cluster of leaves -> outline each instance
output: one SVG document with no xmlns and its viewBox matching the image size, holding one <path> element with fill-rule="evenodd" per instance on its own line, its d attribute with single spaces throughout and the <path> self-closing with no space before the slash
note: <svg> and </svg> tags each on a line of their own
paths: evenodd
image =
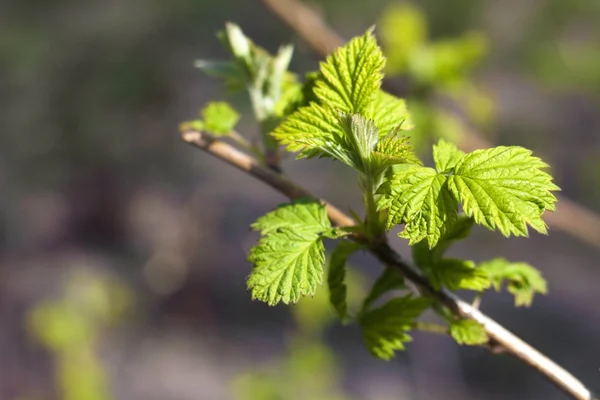
<svg viewBox="0 0 600 400">
<path fill-rule="evenodd" d="M 339 240 L 331 255 L 327 279 L 330 303 L 342 322 L 358 322 L 362 327 L 367 348 L 377 357 L 388 359 L 411 339 L 409 332 L 414 328 L 418 317 L 430 307 L 447 321 L 449 334 L 462 344 L 479 344 L 488 341 L 484 329 L 473 321 L 457 320 L 432 298 L 410 294 L 401 276 L 388 267 L 373 285 L 360 308 L 354 311 L 348 310 L 346 285 L 347 259 L 356 252 L 376 246 L 393 226 L 403 225 L 404 229 L 398 236 L 409 240 L 415 262 L 436 289 L 469 290 L 480 293 L 492 287 L 499 290 L 505 282 L 517 305 L 530 305 L 535 293 L 545 293 L 547 285 L 537 270 L 524 263 L 512 263 L 502 259 L 477 264 L 471 261 L 443 257 L 451 244 L 468 236 L 474 223 L 499 231 L 505 236 L 528 236 L 528 227 L 545 234 L 546 227 L 541 215 L 547 210 L 554 211 L 555 198 L 551 192 L 559 189 L 543 169 L 548 166 L 524 147 L 504 146 L 465 153 L 449 142 L 441 140 L 433 147 L 434 168 L 424 166 L 410 146 L 409 137 L 413 124 L 405 102 L 380 88 L 386 61 L 371 29 L 331 54 L 296 92 L 296 97 L 281 106 L 290 114 L 270 133 L 277 143 L 298 154 L 298 158 L 326 157 L 344 163 L 357 171 L 365 208 L 365 219 L 357 218 L 357 227 L 334 229 L 327 216 L 326 206 L 315 200 L 303 199 L 282 205 L 257 220 L 252 226 L 261 235 L 257 245 L 251 249 L 248 259 L 253 265 L 247 284 L 253 298 L 271 305 L 295 303 L 305 296 L 314 296 L 323 279 L 326 262 L 324 239 Z M 361 243 L 354 243 L 345 237 L 351 234 L 361 237 Z M 392 292 L 401 291 L 400 296 L 383 301 Z M 239 64 L 239 52 L 231 50 Z M 206 111 L 204 129 L 208 129 Z"/>
</svg>

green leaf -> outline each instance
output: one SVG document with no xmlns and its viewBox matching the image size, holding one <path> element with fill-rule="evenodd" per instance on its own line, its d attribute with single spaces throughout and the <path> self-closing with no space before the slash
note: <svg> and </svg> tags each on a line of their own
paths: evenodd
<svg viewBox="0 0 600 400">
<path fill-rule="evenodd" d="M 274 305 L 280 302 L 287 304 L 291 302 L 296 303 L 301 296 L 314 295 L 318 284 L 322 283 L 325 258 L 322 240 L 322 233 L 330 231 L 331 227 L 324 206 L 315 201 L 302 200 L 280 206 L 275 210 L 258 219 L 252 226 L 256 230 L 260 231 L 262 236 L 258 244 L 251 249 L 247 260 L 255 265 L 247 281 L 248 289 L 252 290 L 252 298 Z"/>
<path fill-rule="evenodd" d="M 541 169 L 548 167 L 541 159 L 531 156 L 531 151 L 517 146 L 508 147 L 500 146 L 495 148 L 475 151 L 464 156 L 454 167 L 454 174 L 448 177 L 448 186 L 453 194 L 463 205 L 463 209 L 468 216 L 473 216 L 476 222 L 492 230 L 498 228 L 504 236 L 528 236 L 527 224 L 541 233 L 547 233 L 546 225 L 541 216 L 545 210 L 555 211 L 556 198 L 550 191 L 560 190 L 552 181 L 552 177 Z"/>
<path fill-rule="evenodd" d="M 362 36 L 356 37 L 344 46 L 338 49 L 321 64 L 320 69 L 323 79 L 319 80 L 315 89 L 315 93 L 322 103 L 341 111 L 351 113 L 360 113 L 364 111 L 374 94 L 379 88 L 383 77 L 382 70 L 385 64 L 385 59 L 376 41 L 371 28 Z"/>
<path fill-rule="evenodd" d="M 348 316 L 347 295 L 347 287 L 345 283 L 346 267 L 347 258 L 353 253 L 365 247 L 363 245 L 349 241 L 341 241 L 332 253 L 330 258 L 328 276 L 327 280 L 329 288 L 329 299 L 331 304 L 334 308 L 339 318 L 343 321 Z"/>
<path fill-rule="evenodd" d="M 405 348 L 404 344 L 412 340 L 408 332 L 411 328 L 416 318 L 430 306 L 432 300 L 421 297 L 414 298 L 410 294 L 401 298 L 394 298 L 382 306 L 372 310 L 362 315 L 360 319 L 360 323 L 363 329 L 363 339 L 369 351 L 375 356 L 385 360 L 389 360 L 394 356 L 394 352 Z"/>
<path fill-rule="evenodd" d="M 458 259 L 449 258 L 440 260 L 434 264 L 426 266 L 422 268 L 431 281 L 433 287 L 438 290 L 445 287 L 451 290 L 458 290 L 463 289 L 467 290 L 482 291 L 490 287 L 491 283 L 486 271 L 480 268 L 476 268 L 474 262 Z"/>
<path fill-rule="evenodd" d="M 396 97 L 382 90 L 378 90 L 373 99 L 368 105 L 364 114 L 368 119 L 372 119 L 379 129 L 380 135 L 387 135 L 398 130 L 408 131 L 414 128 L 413 122 L 407 108 L 405 100 Z"/>
<path fill-rule="evenodd" d="M 382 195 L 378 203 L 378 210 L 388 209 L 388 229 L 398 224 L 405 223 L 405 230 L 398 235 L 410 240 L 408 244 L 412 245 L 426 238 L 430 248 L 434 247 L 446 229 L 457 218 L 458 204 L 447 189 L 446 176 L 438 173 L 433 169 L 414 165 L 408 165 L 395 170 L 391 177 L 381 186 L 378 192 Z"/>
<path fill-rule="evenodd" d="M 496 291 L 500 291 L 503 284 L 506 281 L 508 291 L 515 296 L 515 306 L 530 306 L 536 293 L 543 294 L 547 294 L 547 284 L 539 271 L 527 263 L 521 262 L 510 262 L 502 258 L 498 258 L 481 263 L 478 268 L 486 272 L 490 279 Z"/>
<path fill-rule="evenodd" d="M 485 344 L 490 340 L 483 326 L 474 320 L 465 319 L 463 320 L 455 320 L 450 326 L 450 334 L 455 339 L 458 344 L 475 345 Z"/>
<path fill-rule="evenodd" d="M 455 144 L 442 139 L 440 139 L 437 144 L 433 146 L 433 156 L 435 164 L 437 171 L 441 173 L 445 173 L 452 169 L 465 154 L 465 153 L 457 148 Z"/>
<path fill-rule="evenodd" d="M 201 112 L 204 118 L 204 129 L 209 132 L 217 136 L 227 135 L 231 132 L 241 117 L 227 102 L 211 102 Z"/>
<path fill-rule="evenodd" d="M 369 294 L 364 300 L 361 313 L 366 312 L 376 300 L 380 298 L 384 294 L 390 291 L 405 288 L 405 284 L 404 279 L 400 273 L 395 269 L 390 267 L 386 267 L 383 272 L 373 285 Z"/>
<path fill-rule="evenodd" d="M 331 110 L 316 103 L 311 103 L 309 106 L 301 108 L 290 116 L 272 132 L 272 136 L 282 145 L 287 146 L 287 151 L 292 152 L 299 152 L 298 159 L 302 158 L 323 157 L 344 157 L 346 150 L 341 147 L 340 142 L 344 135 L 339 120 L 339 115 Z"/>
</svg>

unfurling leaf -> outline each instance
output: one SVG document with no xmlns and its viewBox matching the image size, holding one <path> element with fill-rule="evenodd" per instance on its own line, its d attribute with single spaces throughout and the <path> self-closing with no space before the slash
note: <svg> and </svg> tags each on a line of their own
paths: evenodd
<svg viewBox="0 0 600 400">
<path fill-rule="evenodd" d="M 426 298 L 420 297 L 415 298 L 410 295 L 399 298 L 394 298 L 382 306 L 372 310 L 362 315 L 360 319 L 360 323 L 363 329 L 363 338 L 368 349 L 374 356 L 386 360 L 392 359 L 395 351 L 404 349 L 406 343 L 412 340 L 411 336 L 407 333 L 411 328 L 416 318 L 426 310 L 431 305 L 431 300 Z"/>
<path fill-rule="evenodd" d="M 530 306 L 536 293 L 543 294 L 547 294 L 547 283 L 538 270 L 526 263 L 522 262 L 510 262 L 502 258 L 498 258 L 481 263 L 478 268 L 486 272 L 492 283 L 496 291 L 500 291 L 504 282 L 506 282 L 507 290 L 515 296 L 515 306 Z"/>
<path fill-rule="evenodd" d="M 254 266 L 247 282 L 247 286 L 252 292 L 252 297 L 272 305 L 282 302 L 286 304 L 296 302 L 303 296 L 314 295 L 317 286 L 322 283 L 325 258 L 322 240 L 322 233 L 331 231 L 331 226 L 326 214 L 325 207 L 318 202 L 307 200 L 300 200 L 282 206 L 260 218 L 253 224 L 253 228 L 261 232 L 261 237 L 258 244 L 251 249 L 248 259 Z"/>
<path fill-rule="evenodd" d="M 455 339 L 458 344 L 473 345 L 478 345 L 488 343 L 489 338 L 483 326 L 477 322 L 473 320 L 464 319 L 455 321 L 450 325 L 450 334 Z"/>
</svg>

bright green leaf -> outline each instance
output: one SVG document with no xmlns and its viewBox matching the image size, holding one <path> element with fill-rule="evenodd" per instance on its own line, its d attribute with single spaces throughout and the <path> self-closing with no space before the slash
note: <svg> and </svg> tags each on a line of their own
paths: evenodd
<svg viewBox="0 0 600 400">
<path fill-rule="evenodd" d="M 253 228 L 260 231 L 262 236 L 258 244 L 251 249 L 247 260 L 255 264 L 247 282 L 248 288 L 252 290 L 252 297 L 272 305 L 282 302 L 286 304 L 297 302 L 301 296 L 314 295 L 318 284 L 322 283 L 325 258 L 321 234 L 330 230 L 331 226 L 325 211 L 325 207 L 316 201 L 300 200 L 280 207 L 260 218 L 253 224 Z"/>
<path fill-rule="evenodd" d="M 315 92 L 321 103 L 338 110 L 349 113 L 360 113 L 364 111 L 374 94 L 379 88 L 383 77 L 382 70 L 385 64 L 385 59 L 376 41 L 371 29 L 362 36 L 356 37 L 344 46 L 338 49 L 321 64 L 320 69 L 323 78 L 317 82 Z"/>
<path fill-rule="evenodd" d="M 226 135 L 230 133 L 240 119 L 240 115 L 226 102 L 211 102 L 201 111 L 204 118 L 204 129 L 209 132 L 217 136 Z"/>
<path fill-rule="evenodd" d="M 412 147 L 409 142 L 409 137 L 400 135 L 397 131 L 393 131 L 385 137 L 380 138 L 371 157 L 372 159 L 372 168 L 375 173 L 383 172 L 388 167 L 399 164 L 412 164 L 421 165 L 421 162 L 415 154 Z"/>
<path fill-rule="evenodd" d="M 437 144 L 433 146 L 433 156 L 436 168 L 439 173 L 444 173 L 452 169 L 465 154 L 465 153 L 457 148 L 455 144 L 442 139 L 440 139 Z"/>
<path fill-rule="evenodd" d="M 489 338 L 483 326 L 474 320 L 465 319 L 454 321 L 450 326 L 450 334 L 455 339 L 458 344 L 473 345 L 480 345 L 488 342 Z"/>
<path fill-rule="evenodd" d="M 327 157 L 340 157 L 345 150 L 339 144 L 344 135 L 339 122 L 339 115 L 331 110 L 312 102 L 309 106 L 303 107 L 291 115 L 280 125 L 275 129 L 272 135 L 282 145 L 286 145 L 289 152 L 299 152 L 298 158 Z"/>
<path fill-rule="evenodd" d="M 497 291 L 499 291 L 506 280 L 507 290 L 515 296 L 515 306 L 530 306 L 536 293 L 543 294 L 547 294 L 547 284 L 539 271 L 527 263 L 521 262 L 510 262 L 502 258 L 498 258 L 481 263 L 478 268 L 486 272 Z"/>
<path fill-rule="evenodd" d="M 414 165 L 396 169 L 389 180 L 380 187 L 379 192 L 382 196 L 378 203 L 378 209 L 388 209 L 388 229 L 398 224 L 405 223 L 405 230 L 398 235 L 410 240 L 409 244 L 412 245 L 426 238 L 430 248 L 434 247 L 445 230 L 457 218 L 458 204 L 447 189 L 446 176 L 438 173 L 433 169 Z"/>
<path fill-rule="evenodd" d="M 531 155 L 531 151 L 517 146 L 508 147 L 500 146 L 495 148 L 475 151 L 466 155 L 455 165 L 454 172 L 448 179 L 448 186 L 452 193 L 462 204 L 466 214 L 474 217 L 475 221 L 492 230 L 498 228 L 503 235 L 528 236 L 527 224 L 542 233 L 547 233 L 546 225 L 541 216 L 545 210 L 555 211 L 556 198 L 550 191 L 560 190 L 552 181 L 552 177 L 541 170 L 548 166 L 540 159 Z"/>
<path fill-rule="evenodd" d="M 339 318 L 344 321 L 348 314 L 347 297 L 347 287 L 345 283 L 346 267 L 347 258 L 353 253 L 363 248 L 363 245 L 349 241 L 341 241 L 333 251 L 330 258 L 328 276 L 327 280 L 329 288 L 329 299 L 331 304 L 334 308 Z"/>
<path fill-rule="evenodd" d="M 400 273 L 395 269 L 390 267 L 386 267 L 383 272 L 373 285 L 370 292 L 363 302 L 362 312 L 368 311 L 372 304 L 384 294 L 390 291 L 405 288 L 405 284 L 404 279 Z"/>
<path fill-rule="evenodd" d="M 394 356 L 394 352 L 405 348 L 404 344 L 412 340 L 408 332 L 411 328 L 416 318 L 426 310 L 431 303 L 431 300 L 421 297 L 414 298 L 410 294 L 401 298 L 394 298 L 382 306 L 372 310 L 362 315 L 360 319 L 360 323 L 363 329 L 363 339 L 369 351 L 375 356 L 385 360 L 389 360 Z"/>
</svg>

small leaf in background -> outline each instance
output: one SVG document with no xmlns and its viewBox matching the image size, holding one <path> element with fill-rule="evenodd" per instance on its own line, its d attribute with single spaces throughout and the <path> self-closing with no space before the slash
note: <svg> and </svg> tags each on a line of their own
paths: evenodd
<svg viewBox="0 0 600 400">
<path fill-rule="evenodd" d="M 514 295 L 516 306 L 530 306 L 536 293 L 543 294 L 547 294 L 547 284 L 539 271 L 530 265 L 524 262 L 510 262 L 502 258 L 498 258 L 481 263 L 478 268 L 486 272 L 490 279 L 496 291 L 500 291 L 506 281 L 507 290 Z"/>
<path fill-rule="evenodd" d="M 273 306 L 281 302 L 286 304 L 295 303 L 303 296 L 315 295 L 317 285 L 322 284 L 325 257 L 321 234 L 332 228 L 323 205 L 316 201 L 303 199 L 295 202 L 280 206 L 275 210 L 258 219 L 253 225 L 253 229 L 261 231 L 261 237 L 258 244 L 251 249 L 248 259 L 254 266 L 247 282 L 248 289 L 252 290 L 252 297 Z"/>
<path fill-rule="evenodd" d="M 183 132 L 190 130 L 199 131 L 203 131 L 205 126 L 203 121 L 198 119 L 198 120 L 187 121 L 183 122 L 179 125 L 179 129 L 182 133 Z"/>
<path fill-rule="evenodd" d="M 550 192 L 560 190 L 552 181 L 552 177 L 541 169 L 549 167 L 542 160 L 531 155 L 531 151 L 517 146 L 500 146 L 491 149 L 477 150 L 462 157 L 454 167 L 454 173 L 448 177 L 448 187 L 456 199 L 462 203 L 464 212 L 478 223 L 492 230 L 497 229 L 505 236 L 528 236 L 527 224 L 541 233 L 547 233 L 546 225 L 541 216 L 545 210 L 555 211 L 556 197 Z"/>
<path fill-rule="evenodd" d="M 405 343 L 410 342 L 413 338 L 406 332 L 410 331 L 415 319 L 425 311 L 431 305 L 431 300 L 423 297 L 414 297 L 408 295 L 401 298 L 394 298 L 379 308 L 371 310 L 361 316 L 360 321 L 363 331 L 363 339 L 369 351 L 375 356 L 382 359 L 387 360 L 391 359 L 396 351 L 405 349 Z"/>
<path fill-rule="evenodd" d="M 455 321 L 450 325 L 450 335 L 455 339 L 458 344 L 473 345 L 478 345 L 488 343 L 489 338 L 483 326 L 477 322 L 473 320 L 464 319 Z"/>
<path fill-rule="evenodd" d="M 239 91 L 244 89 L 247 78 L 245 72 L 236 62 L 230 61 L 197 60 L 194 65 L 209 76 L 217 78 L 223 79 L 225 83 L 226 89 L 230 93 Z"/>
<path fill-rule="evenodd" d="M 427 40 L 428 32 L 427 20 L 423 12 L 413 5 L 409 3 L 403 3 L 399 4 L 394 4 L 386 8 L 383 13 L 378 25 L 379 30 L 384 47 L 387 60 L 386 72 L 397 74 L 403 73 L 412 51 L 416 48 L 423 46 Z"/>
<path fill-rule="evenodd" d="M 210 102 L 201 112 L 204 119 L 204 130 L 217 136 L 227 135 L 231 132 L 239 120 L 240 116 L 235 109 L 233 109 L 227 102 Z"/>
<path fill-rule="evenodd" d="M 359 250 L 364 248 L 364 245 L 345 240 L 339 243 L 332 253 L 330 258 L 328 274 L 329 300 L 341 321 L 345 320 L 348 315 L 347 292 L 347 286 L 345 282 L 347 260 L 350 255 Z"/>
<path fill-rule="evenodd" d="M 319 66 L 323 78 L 316 83 L 315 93 L 322 103 L 343 112 L 354 113 L 359 113 L 363 112 L 380 86 L 383 78 L 382 70 L 385 64 L 385 60 L 371 29 L 363 35 L 354 38 L 344 46 L 339 48 Z"/>
<path fill-rule="evenodd" d="M 384 294 L 393 290 L 403 289 L 406 287 L 403 276 L 396 270 L 391 267 L 386 267 L 383 272 L 374 283 L 370 292 L 363 302 L 362 313 L 366 312 L 372 305 L 372 304 Z"/>
</svg>

